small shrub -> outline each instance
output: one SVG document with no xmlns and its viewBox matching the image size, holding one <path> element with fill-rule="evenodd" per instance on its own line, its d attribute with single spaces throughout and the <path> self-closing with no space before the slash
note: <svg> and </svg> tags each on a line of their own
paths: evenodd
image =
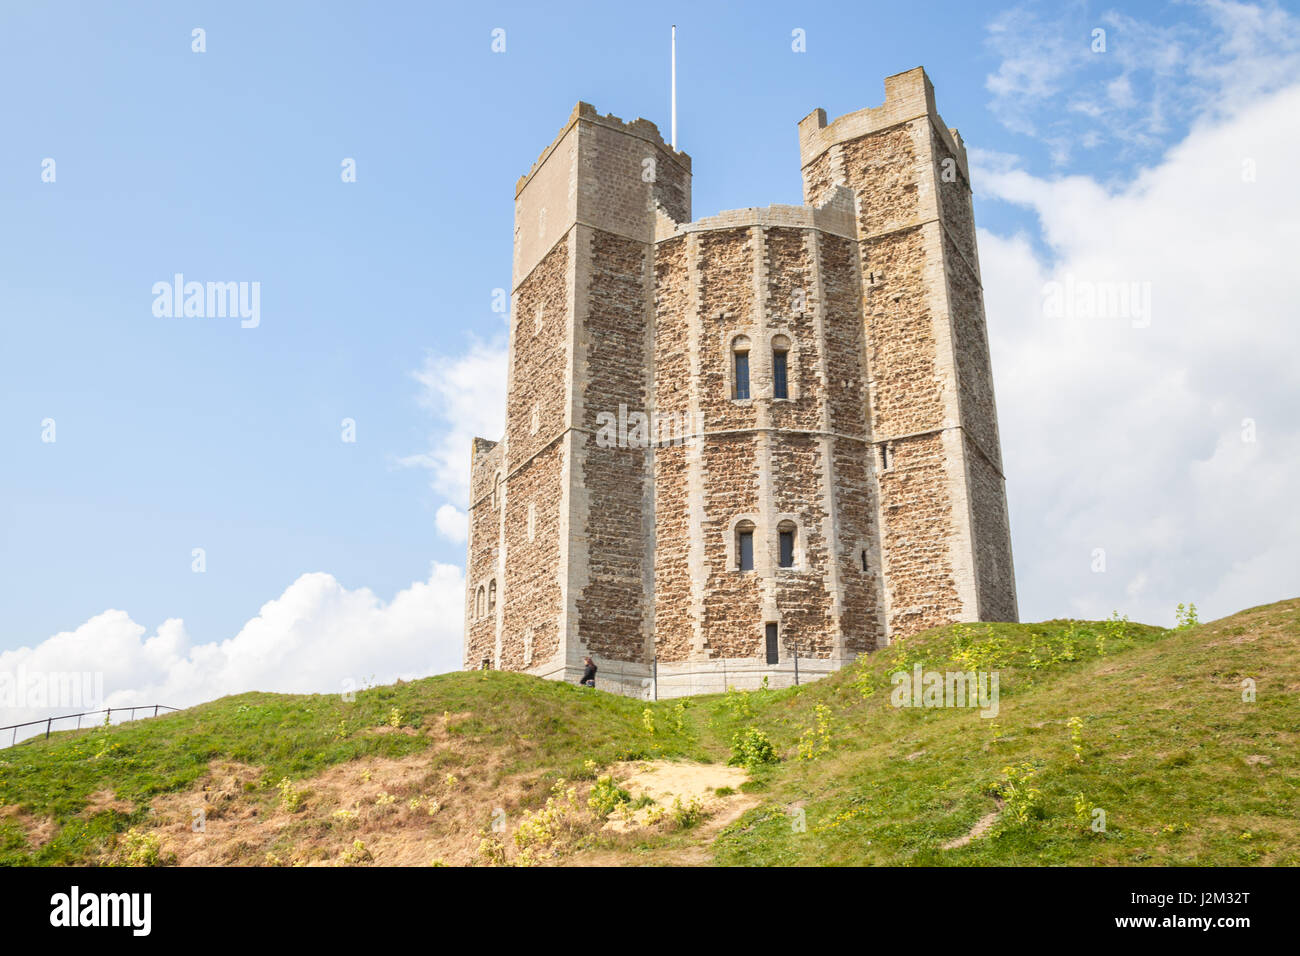
<svg viewBox="0 0 1300 956">
<path fill-rule="evenodd" d="M 765 764 L 777 762 L 777 756 L 770 740 L 763 731 L 751 727 L 742 734 L 733 734 L 732 745 L 732 754 L 728 764 L 742 766 L 749 769 Z"/>
<path fill-rule="evenodd" d="M 1077 716 L 1072 716 L 1067 722 L 1070 732 L 1072 747 L 1076 762 L 1082 763 L 1084 759 L 1083 757 L 1082 734 L 1083 720 Z"/>
<path fill-rule="evenodd" d="M 812 760 L 829 753 L 831 748 L 831 710 L 826 704 L 818 703 L 815 707 L 814 726 L 805 731 L 799 742 L 798 749 L 798 755 L 800 760 Z"/>
<path fill-rule="evenodd" d="M 994 788 L 1004 801 L 1003 819 L 1011 824 L 1022 825 L 1042 816 L 1041 791 L 1033 785 L 1037 770 L 1031 763 L 1025 762 L 1018 765 L 1007 766 L 1002 769 L 1003 779 Z"/>
<path fill-rule="evenodd" d="M 601 818 L 606 818 L 621 805 L 632 802 L 630 793 L 616 784 L 611 775 L 605 775 L 598 778 L 589 795 L 588 802 L 589 808 Z"/>
<path fill-rule="evenodd" d="M 281 808 L 290 813 L 296 813 L 303 807 L 305 796 L 305 791 L 295 789 L 289 777 L 283 777 L 278 785 Z"/>
<path fill-rule="evenodd" d="M 703 805 L 699 798 L 694 796 L 684 805 L 680 796 L 675 796 L 673 803 L 669 811 L 674 828 L 679 829 L 687 829 L 696 825 L 703 819 L 704 813 Z"/>
<path fill-rule="evenodd" d="M 160 837 L 156 834 L 140 831 L 133 827 L 125 832 L 119 840 L 113 865 L 129 867 L 150 867 L 171 865 L 175 863 L 175 855 L 162 853 Z"/>
<path fill-rule="evenodd" d="M 1109 642 L 1119 643 L 1127 638 L 1127 629 L 1129 622 L 1126 616 L 1121 616 L 1118 611 L 1113 611 L 1110 619 L 1103 623 L 1102 632 L 1096 636 L 1097 655 L 1104 658 Z"/>
<path fill-rule="evenodd" d="M 679 700 L 674 706 L 672 712 L 674 720 L 674 728 L 677 733 L 683 733 L 685 728 L 685 714 L 686 706 L 685 702 Z"/>
<path fill-rule="evenodd" d="M 1093 818 L 1094 808 L 1086 798 L 1082 791 L 1076 793 L 1074 804 L 1075 820 L 1083 831 L 1091 831 Z"/>
<path fill-rule="evenodd" d="M 495 836 L 488 834 L 484 831 L 477 852 L 479 857 L 489 866 L 504 866 L 506 862 L 506 853 L 504 844 Z"/>
<path fill-rule="evenodd" d="M 1176 609 L 1176 617 L 1177 625 L 1176 629 L 1183 630 L 1193 627 L 1199 624 L 1197 609 L 1195 603 L 1190 603 L 1186 605 L 1179 603 Z"/>
<path fill-rule="evenodd" d="M 565 850 L 577 825 L 579 812 L 576 800 L 576 788 L 565 786 L 565 781 L 561 779 L 553 787 L 552 796 L 548 797 L 546 805 L 537 811 L 525 811 L 514 835 L 514 841 L 520 852 L 515 863 L 525 866 L 557 855 Z"/>
<path fill-rule="evenodd" d="M 342 862 L 346 865 L 359 865 L 366 863 L 373 862 L 373 855 L 366 847 L 363 841 L 358 839 L 353 842 L 353 846 L 342 855 Z"/>
<path fill-rule="evenodd" d="M 748 691 L 739 691 L 733 686 L 728 686 L 724 695 L 724 704 L 733 718 L 749 718 L 753 716 Z"/>
</svg>

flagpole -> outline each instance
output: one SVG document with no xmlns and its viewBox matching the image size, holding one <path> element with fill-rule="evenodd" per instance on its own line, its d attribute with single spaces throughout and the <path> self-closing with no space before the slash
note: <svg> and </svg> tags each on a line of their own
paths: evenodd
<svg viewBox="0 0 1300 956">
<path fill-rule="evenodd" d="M 676 26 L 672 25 L 671 56 L 671 145 L 675 152 L 677 146 L 677 98 L 676 75 Z"/>
</svg>

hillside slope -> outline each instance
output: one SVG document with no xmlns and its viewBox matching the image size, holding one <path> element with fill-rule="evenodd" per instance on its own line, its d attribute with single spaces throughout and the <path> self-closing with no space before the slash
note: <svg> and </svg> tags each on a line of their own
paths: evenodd
<svg viewBox="0 0 1300 956">
<path fill-rule="evenodd" d="M 1173 631 L 1116 621 L 954 625 L 899 642 L 829 679 L 804 687 L 647 703 L 515 674 L 470 671 L 361 691 L 352 702 L 325 695 L 243 694 L 134 724 L 63 734 L 0 751 L 0 863 L 371 864 L 1007 864 L 1300 864 L 1300 598 Z M 997 708 L 893 707 L 895 674 L 913 675 L 920 670 L 997 672 Z"/>
</svg>

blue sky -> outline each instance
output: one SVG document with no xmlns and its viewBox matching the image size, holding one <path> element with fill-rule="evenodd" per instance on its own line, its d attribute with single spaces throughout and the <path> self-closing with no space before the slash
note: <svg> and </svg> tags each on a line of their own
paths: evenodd
<svg viewBox="0 0 1300 956">
<path fill-rule="evenodd" d="M 679 25 L 679 145 L 694 157 L 694 215 L 801 199 L 795 122 L 819 105 L 833 117 L 883 100 L 883 76 L 924 64 L 946 121 L 960 129 L 975 159 L 977 204 L 1023 612 L 1032 618 L 1121 608 L 1151 619 L 1197 588 L 1221 614 L 1254 594 L 1223 582 L 1246 567 L 1296 555 L 1251 520 L 1233 518 L 1218 561 L 1193 559 L 1181 530 L 1226 486 L 1258 503 L 1296 463 L 1293 431 L 1258 447 L 1270 464 L 1206 490 L 1196 462 L 1216 462 L 1216 442 L 1250 412 L 1261 423 L 1295 396 L 1293 376 L 1256 387 L 1251 355 L 1294 341 L 1279 329 L 1290 301 L 1265 297 L 1251 315 L 1275 318 L 1254 353 L 1220 354 L 1243 393 L 1200 366 L 1217 344 L 1187 331 L 1107 343 L 1096 367 L 1130 379 L 1079 381 L 1104 407 L 1089 411 L 1057 376 L 1034 382 L 1021 376 L 1025 361 L 1080 370 L 1069 336 L 1037 341 L 1029 358 L 1012 319 L 1065 264 L 1109 275 L 1092 250 L 1079 248 L 1089 202 L 1122 233 L 1126 222 L 1167 224 L 1182 206 L 1153 207 L 1163 170 L 1205 168 L 1186 156 L 1234 122 L 1279 125 L 1250 111 L 1297 84 L 1295 8 L 1271 4 L 897 4 L 431 5 L 225 2 L 7 5 L 0 14 L 3 146 L 0 150 L 0 577 L 5 608 L 0 651 L 37 646 L 61 633 L 127 654 L 163 632 L 174 659 L 238 635 L 256 652 L 261 609 L 313 572 L 319 600 L 383 610 L 424 581 L 422 612 L 435 615 L 442 649 L 431 658 L 402 656 L 420 642 L 415 622 L 376 668 L 390 674 L 454 665 L 460 607 L 452 569 L 464 560 L 452 510 L 465 508 L 454 457 L 492 412 L 504 325 L 490 299 L 510 282 L 513 187 L 581 98 L 617 115 L 668 124 L 668 25 Z M 248 330 L 231 318 L 155 318 L 151 287 L 180 271 L 190 280 L 260 282 L 260 325 Z M 1136 384 L 1156 381 L 1179 440 L 1147 462 L 1150 439 L 1113 449 L 1104 439 L 1143 430 Z M 1294 221 L 1295 185 L 1260 184 L 1233 223 Z M 1092 541 L 1108 540 L 1123 575 L 1071 577 L 1053 562 L 1077 552 L 1086 573 Z M 1038 428 L 1069 427 L 1080 422 L 1079 443 L 1046 447 Z M 1128 259 L 1134 279 L 1169 282 L 1164 265 Z M 113 609 L 121 647 L 84 626 Z M 286 614 L 308 648 L 319 609 Z M 171 684 L 124 675 L 124 692 Z M 357 182 L 341 182 L 343 159 L 356 159 Z M 506 52 L 491 52 L 492 29 L 506 30 Z M 807 52 L 791 51 L 793 29 L 806 30 Z M 192 572 L 192 548 L 205 549 L 206 572 Z M 341 441 L 342 419 L 355 420 L 356 442 Z M 205 30 L 206 52 L 191 51 L 193 28 Z M 1132 514 L 1152 523 L 1131 542 Z M 54 419 L 57 441 L 41 441 L 44 420 Z M 42 182 L 44 159 L 55 160 L 56 181 Z M 1087 459 L 1058 472 L 1072 447 Z M 1106 30 L 1106 51 L 1091 49 L 1096 28 Z M 1154 589 L 1182 561 L 1184 577 Z M 1007 406 L 1043 408 L 1043 420 Z M 366 641 L 339 624 L 340 640 Z"/>
</svg>

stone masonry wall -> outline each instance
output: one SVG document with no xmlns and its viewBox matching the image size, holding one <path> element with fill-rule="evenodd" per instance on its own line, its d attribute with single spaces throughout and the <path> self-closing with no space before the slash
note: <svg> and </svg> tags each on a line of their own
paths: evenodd
<svg viewBox="0 0 1300 956">
<path fill-rule="evenodd" d="M 568 361 L 568 304 L 567 279 L 572 231 L 554 246 L 516 290 L 512 310 L 513 365 L 511 386 L 508 392 L 506 429 L 510 471 L 515 470 L 559 435 L 565 427 L 568 398 L 566 394 L 565 371 Z"/>
<path fill-rule="evenodd" d="M 971 190 L 962 164 L 940 134 L 934 137 L 935 176 L 939 186 L 942 221 L 946 230 L 969 267 L 977 267 L 977 252 L 975 226 L 971 198 Z"/>
<path fill-rule="evenodd" d="M 758 347 L 759 331 L 755 324 L 754 249 L 753 230 L 747 228 L 703 232 L 699 241 L 698 272 L 700 388 L 704 426 L 705 430 L 752 428 L 757 422 L 752 402 L 755 353 Z M 751 339 L 751 401 L 733 402 L 731 389 L 732 353 L 731 342 L 741 333 Z"/>
<path fill-rule="evenodd" d="M 940 436 L 927 435 L 893 443 L 894 466 L 878 476 L 884 505 L 883 542 L 891 601 L 889 623 L 892 635 L 907 635 L 952 621 L 960 609 L 950 560 L 948 536 L 934 530 L 950 528 L 954 519 L 947 494 L 935 494 L 946 482 L 947 462 Z"/>
<path fill-rule="evenodd" d="M 984 318 L 981 286 L 965 260 L 961 258 L 951 240 L 945 239 L 948 261 L 947 277 L 957 364 L 959 395 L 963 425 L 970 439 L 974 441 L 987 459 L 1000 468 L 1000 448 L 989 351 Z"/>
<path fill-rule="evenodd" d="M 822 505 L 821 474 L 827 463 L 822 460 L 820 444 L 814 437 L 778 433 L 771 445 L 771 469 L 774 507 L 777 515 L 796 515 L 796 560 L 794 568 L 772 568 L 776 584 L 777 607 L 780 615 L 781 658 L 789 657 L 797 645 L 801 657 L 832 657 L 833 647 L 830 608 L 833 595 L 827 587 L 826 572 L 830 561 L 829 544 L 822 531 L 826 512 Z M 776 554 L 778 526 L 764 529 L 770 546 Z"/>
<path fill-rule="evenodd" d="M 771 336 L 784 333 L 791 341 L 787 372 L 790 400 L 774 401 L 771 406 L 771 425 L 775 428 L 816 430 L 820 425 L 821 399 L 826 387 L 819 370 L 822 356 L 811 301 L 814 290 L 813 264 L 805 237 L 808 230 L 772 228 L 764 232 L 766 291 L 764 304 L 765 332 L 758 346 L 763 352 L 758 367 L 763 374 L 759 394 L 766 398 L 771 396 Z M 797 308 L 802 298 L 804 307 Z"/>
<path fill-rule="evenodd" d="M 507 398 L 506 445 L 508 450 L 504 525 L 505 571 L 499 595 L 502 606 L 500 668 L 521 670 L 551 661 L 559 649 L 560 579 L 560 511 L 563 498 L 562 478 L 567 401 L 565 372 L 569 359 L 569 311 L 568 277 L 574 233 L 570 229 L 516 287 L 512 305 L 512 379 Z"/>
<path fill-rule="evenodd" d="M 842 168 L 849 186 L 859 193 L 859 241 L 871 387 L 871 419 L 874 442 L 887 441 L 888 466 L 877 453 L 871 467 L 886 470 L 878 476 L 881 507 L 882 568 L 889 597 L 891 634 L 898 636 L 974 613 L 974 608 L 963 609 L 950 551 L 962 515 L 955 512 L 950 491 L 956 464 L 945 457 L 941 440 L 933 433 L 946 426 L 944 361 L 932 308 L 936 263 L 931 259 L 923 226 L 920 176 L 932 166 L 920 161 L 919 142 L 929 142 L 929 118 L 924 116 L 842 144 Z"/>
<path fill-rule="evenodd" d="M 861 442 L 845 438 L 837 438 L 831 443 L 836 484 L 835 504 L 842 552 L 839 557 L 843 607 L 842 624 L 848 653 L 859 654 L 875 649 L 884 642 L 882 609 L 879 605 L 880 579 L 880 555 L 875 526 L 877 510 L 867 448 Z"/>
<path fill-rule="evenodd" d="M 654 450 L 654 498 L 655 520 L 654 565 L 654 632 L 659 658 L 669 661 L 686 661 L 692 653 L 695 623 L 692 612 L 692 586 L 689 563 L 691 534 L 688 456 L 695 451 L 684 444 L 671 444 Z M 654 408 L 659 415 L 689 417 L 691 388 L 690 327 L 693 318 L 688 259 L 688 238 L 683 236 L 656 244 L 655 265 Z"/>
<path fill-rule="evenodd" d="M 477 668 L 484 658 L 495 659 L 496 613 L 479 612 L 476 604 L 479 587 L 487 590 L 498 572 L 500 516 L 499 506 L 492 501 L 493 484 L 500 478 L 504 449 L 501 444 L 476 439 L 472 457 L 469 518 L 469 533 L 466 587 L 464 667 Z"/>
<path fill-rule="evenodd" d="M 510 477 L 507 495 L 504 534 L 507 547 L 504 579 L 503 636 L 500 669 L 521 670 L 551 661 L 559 650 L 558 624 L 561 600 L 560 579 L 561 568 L 559 519 L 563 446 L 557 439 Z M 530 510 L 533 527 L 529 534 Z M 531 657 L 527 654 L 531 642 Z"/>
<path fill-rule="evenodd" d="M 584 647 L 598 656 L 628 661 L 643 660 L 645 639 L 643 514 L 648 448 L 632 447 L 639 437 L 634 431 L 624 447 L 600 447 L 593 436 L 601 426 L 601 413 L 619 419 L 621 404 L 630 412 L 646 413 L 649 375 L 645 335 L 647 244 L 597 230 L 581 230 L 589 237 L 591 273 L 587 282 L 587 313 L 582 331 L 583 356 L 579 369 L 583 383 L 584 447 L 581 482 L 588 501 L 585 528 L 588 558 L 587 583 L 577 601 L 579 617 L 578 632 Z"/>
<path fill-rule="evenodd" d="M 715 435 L 705 439 L 702 450 L 705 477 L 703 534 L 706 571 L 703 624 L 708 656 L 712 658 L 756 657 L 763 654 L 762 594 L 757 572 L 739 572 L 727 556 L 735 552 L 729 545 L 733 517 L 744 514 L 755 515 L 759 512 L 758 441 L 753 433 Z M 755 532 L 755 551 L 761 546 L 760 536 L 764 530 L 760 525 Z"/>
<path fill-rule="evenodd" d="M 980 605 L 980 621 L 1013 621 L 1019 619 L 1006 506 L 1005 481 L 991 464 L 968 439 L 967 457 L 971 483 L 971 508 L 974 522 L 977 580 Z"/>
<path fill-rule="evenodd" d="M 880 606 L 881 576 L 877 516 L 878 512 L 867 406 L 867 371 L 864 365 L 866 331 L 861 314 L 862 297 L 856 241 L 820 234 L 818 248 L 824 304 L 830 429 L 836 436 L 830 445 L 835 487 L 835 507 L 840 543 L 839 565 L 843 607 L 842 620 L 847 652 L 857 655 L 874 649 L 884 641 L 883 610 Z"/>
</svg>

